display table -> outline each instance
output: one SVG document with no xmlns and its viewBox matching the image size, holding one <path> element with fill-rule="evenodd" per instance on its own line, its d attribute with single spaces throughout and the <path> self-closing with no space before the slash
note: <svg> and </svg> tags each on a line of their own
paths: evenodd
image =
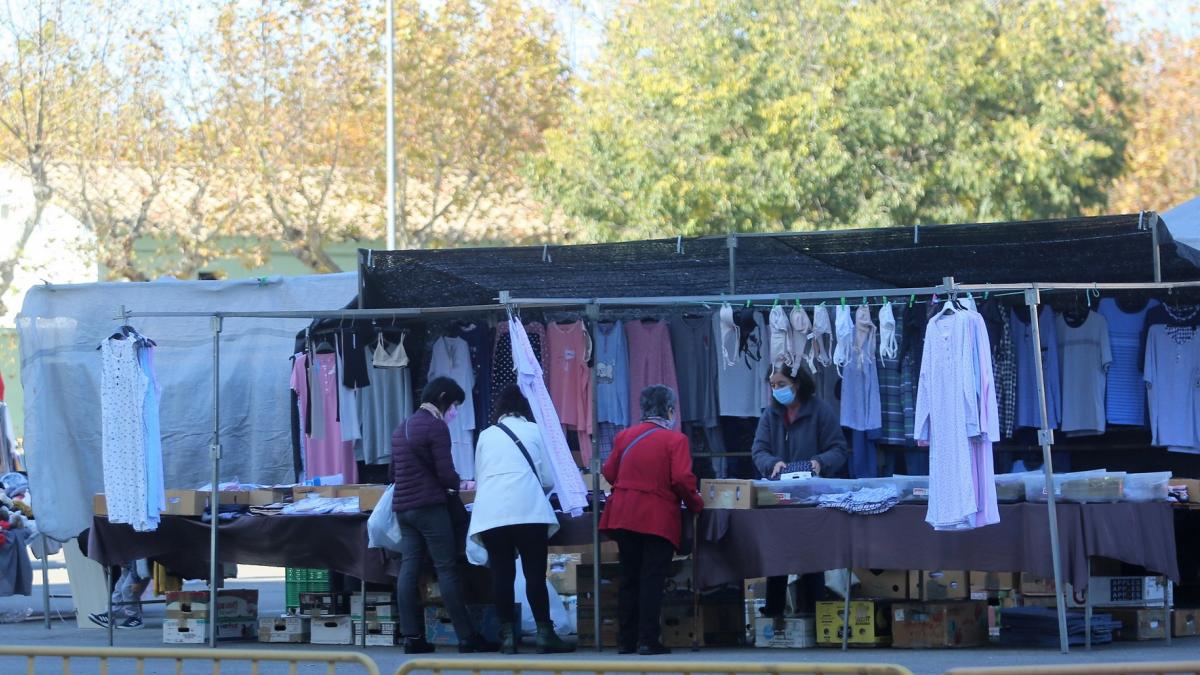
<svg viewBox="0 0 1200 675">
<path fill-rule="evenodd" d="M 332 515 L 284 515 L 268 516 L 246 515 L 229 522 L 220 523 L 218 529 L 218 558 L 220 562 L 270 566 L 328 569 L 373 583 L 391 583 L 394 579 L 396 561 L 382 549 L 367 549 L 367 513 Z M 140 533 L 128 525 L 110 523 L 104 516 L 95 516 L 88 538 L 88 557 L 105 565 L 121 565 L 140 559 L 153 559 L 177 575 L 192 579 L 206 579 L 209 573 L 210 525 L 195 517 L 163 516 L 157 531 Z M 590 513 L 574 519 L 560 515 L 560 529 L 550 542 L 552 546 L 587 545 L 592 544 L 592 521 Z"/>
<path fill-rule="evenodd" d="M 1025 572 L 1051 578 L 1053 574 L 1046 504 L 1000 504 L 1001 523 L 967 532 L 936 532 L 924 521 L 926 505 L 900 505 L 881 515 L 853 515 L 833 509 L 781 507 L 744 510 L 706 510 L 700 518 L 696 565 L 698 586 L 709 587 L 751 578 L 850 568 Z M 1145 567 L 1178 583 L 1179 579 L 1172 508 L 1167 503 L 1057 504 L 1057 514 L 1064 578 L 1078 590 L 1087 586 L 1089 557 L 1101 556 Z"/>
</svg>

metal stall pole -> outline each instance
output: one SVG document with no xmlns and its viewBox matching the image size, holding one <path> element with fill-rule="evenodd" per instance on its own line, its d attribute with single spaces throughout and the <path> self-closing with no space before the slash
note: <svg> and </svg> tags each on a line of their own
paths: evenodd
<svg viewBox="0 0 1200 675">
<path fill-rule="evenodd" d="M 110 565 L 104 564 L 104 574 L 108 599 L 107 612 L 107 624 L 108 644 L 110 648 L 114 645 L 114 629 L 113 624 L 114 620 L 112 595 L 113 591 L 113 585 Z"/>
<path fill-rule="evenodd" d="M 590 464 L 592 483 L 592 523 L 593 545 L 593 626 L 596 653 L 602 652 L 601 617 L 601 601 L 600 597 L 601 583 L 601 547 L 599 527 L 600 511 L 600 473 L 601 469 L 598 412 L 595 339 L 598 334 L 600 309 L 599 305 L 594 302 L 586 306 L 586 314 L 590 324 L 593 346 L 593 362 L 590 383 L 593 419 L 592 430 L 592 454 Z"/>
<path fill-rule="evenodd" d="M 1162 283 L 1162 278 L 1160 244 L 1158 230 L 1159 218 L 1156 212 L 1151 212 L 1148 219 L 1151 232 L 1152 245 L 1153 249 L 1152 254 L 1153 277 L 1154 283 Z"/>
<path fill-rule="evenodd" d="M 844 601 L 844 609 L 842 639 L 842 651 L 847 651 L 850 636 L 851 626 L 850 611 L 851 613 L 851 579 L 852 569 L 848 567 L 845 570 Z"/>
<path fill-rule="evenodd" d="M 736 293 L 736 251 L 738 247 L 738 238 L 736 233 L 730 233 L 727 238 L 728 259 L 729 269 L 729 293 L 732 295 Z"/>
<path fill-rule="evenodd" d="M 1048 519 L 1059 631 L 1060 651 L 1065 654 L 1069 652 L 1068 634 L 1066 624 L 1066 610 L 1056 508 L 1056 497 L 1054 493 L 1052 454 L 1053 432 L 1050 426 L 1046 396 L 1045 377 L 1041 352 L 1041 334 L 1038 315 L 1040 299 L 1040 294 L 1037 288 L 1025 290 L 1025 301 L 1030 313 L 1031 338 L 1033 343 L 1031 348 L 1036 357 L 1034 361 L 1038 397 L 1042 423 L 1038 435 L 1043 454 L 1043 470 L 1046 489 Z"/>
<path fill-rule="evenodd" d="M 210 647 L 217 647 L 217 622 L 215 618 L 218 605 L 219 565 L 218 558 L 218 535 L 220 499 L 219 492 L 219 475 L 221 454 L 220 435 L 220 337 L 223 327 L 223 318 L 215 314 L 211 319 L 213 355 L 213 432 L 210 450 L 212 465 L 212 477 L 209 508 L 211 517 L 210 528 L 209 628 L 208 642 Z"/>
<path fill-rule="evenodd" d="M 51 630 L 50 609 L 50 594 L 48 578 L 48 547 L 46 543 L 46 533 L 41 533 L 42 580 L 43 592 L 44 618 L 44 626 L 46 630 Z"/>
</svg>

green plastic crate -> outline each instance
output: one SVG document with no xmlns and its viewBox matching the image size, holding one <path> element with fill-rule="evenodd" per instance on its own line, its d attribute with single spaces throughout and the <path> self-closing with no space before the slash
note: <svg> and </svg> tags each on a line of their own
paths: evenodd
<svg viewBox="0 0 1200 675">
<path fill-rule="evenodd" d="M 325 592 L 330 590 L 329 571 L 324 569 L 294 568 L 285 568 L 285 599 L 287 610 L 299 610 L 299 597 L 300 593 L 317 592 Z"/>
</svg>

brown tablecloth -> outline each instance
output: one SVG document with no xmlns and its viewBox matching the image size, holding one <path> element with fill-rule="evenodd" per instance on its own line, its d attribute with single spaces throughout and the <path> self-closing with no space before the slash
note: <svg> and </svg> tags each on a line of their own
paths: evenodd
<svg viewBox="0 0 1200 675">
<path fill-rule="evenodd" d="M 395 560 L 381 549 L 368 549 L 366 526 L 368 514 L 264 516 L 247 515 L 219 525 L 218 560 L 222 562 L 272 566 L 328 569 L 374 583 L 390 583 L 395 575 Z M 198 518 L 163 515 L 157 531 L 140 533 L 128 525 L 110 523 L 105 517 L 95 516 L 88 538 L 88 556 L 104 565 L 121 565 L 140 559 L 153 559 L 184 578 L 207 579 L 209 570 L 210 526 Z M 560 529 L 551 540 L 551 545 L 584 545 L 592 543 L 592 518 L 588 514 L 578 518 L 560 517 Z"/>
<path fill-rule="evenodd" d="M 814 572 L 842 568 L 964 570 L 1031 573 L 1047 577 L 1053 576 L 1047 508 L 1043 503 L 1000 505 L 1000 524 L 963 532 L 935 532 L 925 521 L 925 505 L 901 505 L 883 514 L 866 516 L 819 508 L 773 508 L 746 510 L 707 510 L 701 515 L 696 565 L 698 585 L 705 588 L 748 578 Z M 1179 582 L 1172 508 L 1165 503 L 1057 504 L 1060 547 L 1066 580 L 1079 590 L 1087 585 L 1089 556 L 1101 556 L 1139 565 Z"/>
</svg>

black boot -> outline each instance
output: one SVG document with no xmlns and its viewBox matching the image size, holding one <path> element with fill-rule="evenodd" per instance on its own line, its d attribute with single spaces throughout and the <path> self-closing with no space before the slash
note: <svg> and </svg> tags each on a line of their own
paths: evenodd
<svg viewBox="0 0 1200 675">
<path fill-rule="evenodd" d="M 662 644 L 660 640 L 657 640 L 651 643 L 643 643 L 638 650 L 638 654 L 644 656 L 671 654 L 671 649 Z"/>
<path fill-rule="evenodd" d="M 568 643 L 560 638 L 556 633 L 552 622 L 537 622 L 536 639 L 537 652 L 540 654 L 552 654 L 569 653 L 575 651 L 575 646 Z"/>
<path fill-rule="evenodd" d="M 425 654 L 435 652 L 435 647 L 431 644 L 423 637 L 405 637 L 403 645 L 405 654 L 411 655 L 416 654 Z"/>
<path fill-rule="evenodd" d="M 514 624 L 510 622 L 500 623 L 500 653 L 512 655 L 518 653 L 518 637 L 515 631 Z"/>
</svg>

